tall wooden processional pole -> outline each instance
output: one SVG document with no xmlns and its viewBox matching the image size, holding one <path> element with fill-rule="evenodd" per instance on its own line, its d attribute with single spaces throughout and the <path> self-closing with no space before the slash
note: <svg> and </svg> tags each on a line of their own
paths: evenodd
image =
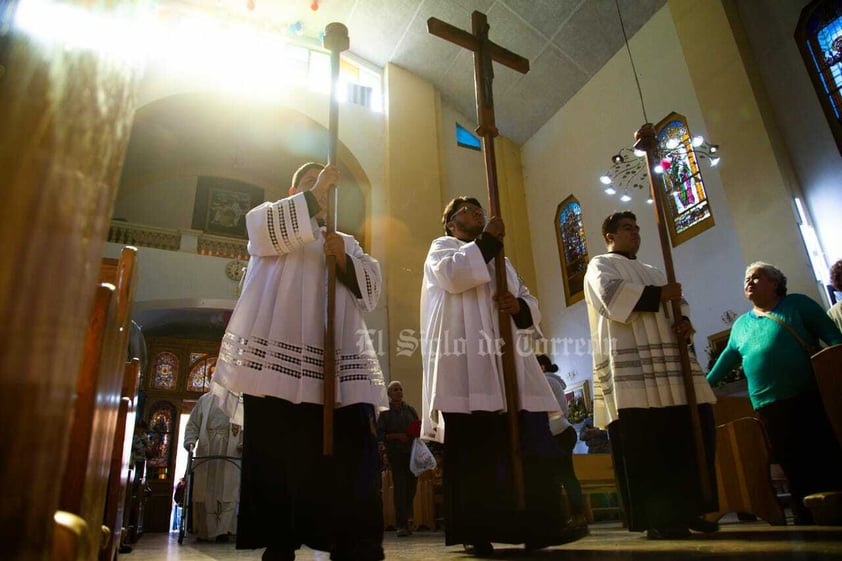
<svg viewBox="0 0 842 561">
<path fill-rule="evenodd" d="M 664 190 L 656 185 L 654 167 L 660 163 L 655 127 L 650 123 L 645 123 L 635 134 L 634 148 L 645 152 L 647 164 L 650 190 L 650 195 L 654 203 L 655 215 L 668 283 L 676 283 L 676 277 L 670 247 L 670 241 L 666 222 L 667 216 L 665 208 Z M 705 501 L 712 501 L 713 488 L 711 484 L 698 409 L 688 346 L 679 340 L 678 345 L 682 375 L 693 435 L 696 460 L 702 494 Z M 682 317 L 680 301 L 671 300 L 672 319 L 677 323 Z"/>
<path fill-rule="evenodd" d="M 488 37 L 489 27 L 485 13 L 474 11 L 472 15 L 472 34 L 434 18 L 428 18 L 427 26 L 430 33 L 474 52 L 475 86 L 478 127 L 475 132 L 482 137 L 489 202 L 490 216 L 501 216 L 498 192 L 496 160 L 493 140 L 498 134 L 495 122 L 492 88 L 493 76 L 493 60 L 522 73 L 530 71 L 528 60 L 490 41 Z M 514 358 L 514 351 L 510 316 L 500 310 L 498 320 L 501 338 L 503 342 L 502 357 L 512 467 L 518 511 L 525 508 L 524 478 L 520 450 L 519 409 L 519 395 Z M 495 256 L 496 288 L 498 294 L 507 291 L 506 267 L 503 249 Z"/>
<path fill-rule="evenodd" d="M 323 456 L 333 456 L 333 439 L 334 409 L 336 401 L 336 354 L 335 350 L 336 272 L 336 258 L 330 254 L 326 257 L 327 283 L 326 321 L 323 347 L 324 351 L 323 384 Z M 325 47 L 330 51 L 331 69 L 331 89 L 329 121 L 328 165 L 336 164 L 336 151 L 338 140 L 338 109 L 337 90 L 339 78 L 340 53 L 349 48 L 348 30 L 344 24 L 334 22 L 326 26 L 323 42 Z M 336 233 L 336 185 L 331 185 L 328 192 L 326 214 L 327 222 L 327 233 Z"/>
</svg>

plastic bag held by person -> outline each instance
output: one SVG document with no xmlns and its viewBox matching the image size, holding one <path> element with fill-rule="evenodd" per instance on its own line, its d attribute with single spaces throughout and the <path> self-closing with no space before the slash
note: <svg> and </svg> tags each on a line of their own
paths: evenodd
<svg viewBox="0 0 842 561">
<path fill-rule="evenodd" d="M 416 437 L 413 441 L 410 458 L 410 469 L 416 477 L 420 476 L 424 471 L 430 470 L 435 468 L 437 464 L 434 456 L 424 442 Z"/>
</svg>

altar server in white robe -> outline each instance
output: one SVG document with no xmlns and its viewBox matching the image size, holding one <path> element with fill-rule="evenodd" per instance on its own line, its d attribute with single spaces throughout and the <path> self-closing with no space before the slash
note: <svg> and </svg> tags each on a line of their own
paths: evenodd
<svg viewBox="0 0 842 561">
<path fill-rule="evenodd" d="M 212 387 L 235 420 L 244 412 L 244 451 L 237 548 L 264 548 L 263 561 L 291 560 L 301 544 L 331 553 L 331 559 L 365 561 L 381 560 L 383 529 L 379 460 L 375 428 L 375 408 L 387 406 L 383 377 L 362 314 L 375 308 L 381 292 L 382 280 L 378 262 L 366 254 L 353 237 L 342 233 L 326 234 L 321 226 L 329 186 L 340 181 L 337 167 L 308 162 L 295 173 L 288 198 L 262 204 L 246 214 L 250 259 L 240 297 L 224 335 Z M 322 456 L 322 400 L 326 290 L 325 254 L 336 257 L 336 385 L 333 459 L 329 461 Z"/>
<path fill-rule="evenodd" d="M 667 302 L 683 298 L 680 283 L 669 283 L 661 271 L 636 259 L 641 240 L 635 214 L 626 211 L 613 213 L 604 220 L 602 231 L 609 253 L 591 258 L 585 277 L 585 293 L 593 345 L 594 385 L 594 426 L 608 427 L 615 468 L 630 531 L 646 531 L 650 539 L 672 539 L 690 536 L 690 530 L 714 531 L 719 527 L 698 517 L 717 508 L 714 466 L 715 434 L 711 405 L 715 398 L 695 358 L 691 355 L 691 367 L 713 493 L 709 501 L 703 501 L 695 457 L 694 443 L 681 368 L 678 344 L 687 344 L 693 329 L 687 317 L 672 319 Z"/>
<path fill-rule="evenodd" d="M 501 218 L 493 217 L 486 223 L 481 205 L 475 198 L 457 197 L 446 206 L 442 220 L 446 235 L 433 240 L 425 263 L 421 299 L 422 358 L 424 383 L 422 429 L 425 438 L 444 442 L 445 544 L 467 544 L 480 556 L 492 551 L 491 542 L 524 543 L 531 549 L 566 542 L 576 538 L 568 532 L 562 513 L 560 489 L 554 482 L 554 468 L 561 452 L 550 434 L 547 413 L 559 414 L 559 407 L 532 351 L 532 337 L 541 318 L 536 299 L 530 294 L 510 262 L 506 261 L 508 292 L 496 292 L 494 256 L 502 249 L 505 229 Z M 517 513 L 509 452 L 505 394 L 501 356 L 499 352 L 498 308 L 511 315 L 515 346 L 514 357 L 519 394 L 522 457 L 526 490 L 526 512 Z"/>
<path fill-rule="evenodd" d="M 193 528 L 200 540 L 227 541 L 229 535 L 236 534 L 236 507 L 239 495 L 240 479 L 239 459 L 241 455 L 243 434 L 240 426 L 231 422 L 228 416 L 219 408 L 216 396 L 207 392 L 198 400 L 191 413 L 186 426 L 183 444 L 185 449 L 194 451 L 194 466 L 191 484 Z M 228 459 L 200 460 L 208 456 L 222 456 Z"/>
</svg>

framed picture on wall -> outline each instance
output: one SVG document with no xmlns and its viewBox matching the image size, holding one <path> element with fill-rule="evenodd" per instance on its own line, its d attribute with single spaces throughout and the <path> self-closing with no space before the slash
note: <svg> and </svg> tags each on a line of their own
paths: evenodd
<svg viewBox="0 0 842 561">
<path fill-rule="evenodd" d="M 592 402 L 590 389 L 590 385 L 588 381 L 582 381 L 566 387 L 565 396 L 568 407 L 568 420 L 572 423 L 578 423 L 592 413 Z"/>
<path fill-rule="evenodd" d="M 210 234 L 243 238 L 247 238 L 245 215 L 250 210 L 264 201 L 264 190 L 251 184 L 223 177 L 199 176 L 197 185 L 193 217 L 193 228 Z"/>
</svg>

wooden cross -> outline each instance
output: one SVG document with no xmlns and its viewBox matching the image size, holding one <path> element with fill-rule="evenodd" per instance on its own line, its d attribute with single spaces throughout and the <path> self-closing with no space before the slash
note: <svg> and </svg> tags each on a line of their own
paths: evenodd
<svg viewBox="0 0 842 561">
<path fill-rule="evenodd" d="M 528 60 L 490 41 L 488 37 L 489 27 L 485 13 L 474 11 L 472 15 L 472 34 L 455 27 L 435 18 L 428 18 L 427 27 L 430 33 L 474 52 L 476 102 L 478 125 L 476 132 L 482 137 L 489 199 L 489 208 L 491 216 L 501 216 L 498 191 L 496 161 L 494 149 L 494 139 L 498 134 L 495 122 L 492 91 L 493 73 L 492 61 L 496 61 L 521 73 L 526 73 L 530 69 Z M 502 357 L 512 469 L 518 510 L 523 511 L 525 507 L 525 495 L 523 470 L 520 449 L 519 412 L 519 399 L 510 316 L 499 310 L 498 320 L 500 336 L 503 341 Z M 495 257 L 495 272 L 497 294 L 507 292 L 506 264 L 503 249 Z"/>
</svg>

